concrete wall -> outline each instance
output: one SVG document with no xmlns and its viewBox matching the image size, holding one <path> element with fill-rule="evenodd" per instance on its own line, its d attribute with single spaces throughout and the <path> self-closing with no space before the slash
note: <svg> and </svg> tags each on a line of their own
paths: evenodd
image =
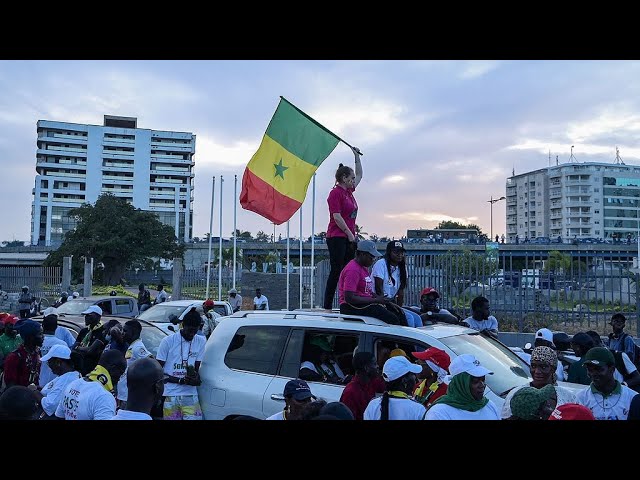
<svg viewBox="0 0 640 480">
<path fill-rule="evenodd" d="M 261 288 L 261 293 L 267 297 L 269 301 L 269 306 L 271 310 L 278 310 L 286 308 L 286 302 L 287 298 L 286 293 L 287 285 L 286 281 L 287 277 L 285 274 L 274 274 L 244 271 L 242 275 L 242 289 L 240 293 L 243 297 L 253 299 L 256 288 Z M 290 309 L 294 309 L 299 308 L 299 274 L 290 274 L 290 293 L 289 297 Z M 308 308 L 309 296 L 310 292 L 305 287 L 303 294 L 304 305 Z"/>
</svg>

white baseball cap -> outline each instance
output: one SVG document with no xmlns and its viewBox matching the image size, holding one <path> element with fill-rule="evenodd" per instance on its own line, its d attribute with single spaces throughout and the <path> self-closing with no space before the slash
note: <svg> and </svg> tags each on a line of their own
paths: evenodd
<svg viewBox="0 0 640 480">
<path fill-rule="evenodd" d="M 422 371 L 422 367 L 419 365 L 411 363 L 406 357 L 402 356 L 390 357 L 386 362 L 384 363 L 382 377 L 387 382 L 393 381 L 405 375 L 410 372 L 417 374 Z"/>
<path fill-rule="evenodd" d="M 453 359 L 449 367 L 450 375 L 453 376 L 465 372 L 474 377 L 483 377 L 489 374 L 495 373 L 481 366 L 479 362 L 474 355 L 468 354 L 462 354 Z"/>
<path fill-rule="evenodd" d="M 43 312 L 43 316 L 46 317 L 50 315 L 58 315 L 58 312 L 56 308 L 54 307 L 47 307 Z"/>
<path fill-rule="evenodd" d="M 68 346 L 60 344 L 56 344 L 52 346 L 47 354 L 41 358 L 41 362 L 45 362 L 52 358 L 70 359 L 71 351 Z"/>
<path fill-rule="evenodd" d="M 96 305 L 92 305 L 80 314 L 85 315 L 92 313 L 96 313 L 101 316 L 102 316 L 103 312 L 101 308 L 100 307 Z"/>
<path fill-rule="evenodd" d="M 553 343 L 553 334 L 550 329 L 545 328 L 541 328 L 536 332 L 535 337 L 536 339 L 539 338 L 543 339 L 549 342 Z"/>
</svg>

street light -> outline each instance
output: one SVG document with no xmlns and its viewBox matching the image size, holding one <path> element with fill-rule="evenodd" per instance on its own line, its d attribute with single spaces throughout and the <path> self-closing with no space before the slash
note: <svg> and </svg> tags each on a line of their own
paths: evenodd
<svg viewBox="0 0 640 480">
<path fill-rule="evenodd" d="M 493 213 L 492 215 L 493 208 L 493 204 L 499 201 L 504 200 L 507 198 L 503 196 L 499 198 L 495 199 L 491 196 L 491 199 L 486 202 L 490 203 L 490 213 L 491 211 L 490 218 L 490 241 L 493 241 Z"/>
</svg>

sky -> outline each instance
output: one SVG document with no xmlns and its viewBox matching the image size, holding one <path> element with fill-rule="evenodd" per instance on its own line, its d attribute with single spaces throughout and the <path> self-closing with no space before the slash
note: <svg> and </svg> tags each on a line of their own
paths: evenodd
<svg viewBox="0 0 640 480">
<path fill-rule="evenodd" d="M 442 219 L 477 224 L 488 234 L 490 229 L 490 199 L 505 195 L 505 182 L 514 169 L 517 174 L 549 166 L 549 156 L 568 163 L 571 147 L 578 162 L 614 162 L 617 146 L 626 164 L 640 164 L 640 61 L 561 61 L 331 60 L 57 61 L 0 61 L 0 146 L 2 226 L 1 240 L 30 240 L 31 193 L 35 180 L 37 120 L 47 120 L 102 125 L 104 114 L 137 117 L 139 128 L 188 132 L 196 134 L 195 173 L 194 236 L 202 237 L 209 231 L 212 176 L 217 176 L 213 228 L 216 237 L 220 229 L 220 175 L 224 177 L 222 197 L 222 233 L 227 238 L 233 230 L 233 210 L 239 196 L 243 171 L 258 147 L 281 95 L 333 132 L 362 151 L 363 178 L 355 194 L 359 207 L 357 223 L 369 234 L 399 238 L 409 229 L 435 227 Z M 326 230 L 329 217 L 326 199 L 339 163 L 353 166 L 353 153 L 341 142 L 316 172 L 315 233 Z M 274 233 L 271 221 L 237 206 L 237 227 L 244 231 Z M 505 233 L 505 201 L 493 205 L 493 235 Z M 311 183 L 302 210 L 303 237 L 311 235 L 312 191 Z M 299 236 L 300 220 L 297 212 L 290 221 L 290 237 Z M 276 236 L 286 236 L 286 224 L 276 226 Z M 234 175 L 238 180 L 234 198 Z"/>
</svg>

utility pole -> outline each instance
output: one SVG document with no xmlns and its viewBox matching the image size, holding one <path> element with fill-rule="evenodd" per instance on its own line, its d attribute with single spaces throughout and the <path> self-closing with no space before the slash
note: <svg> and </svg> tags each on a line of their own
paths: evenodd
<svg viewBox="0 0 640 480">
<path fill-rule="evenodd" d="M 495 199 L 491 196 L 490 200 L 486 202 L 490 203 L 490 241 L 493 241 L 493 213 L 492 215 L 493 209 L 493 204 L 505 199 L 507 198 L 503 196 L 499 198 Z"/>
</svg>

